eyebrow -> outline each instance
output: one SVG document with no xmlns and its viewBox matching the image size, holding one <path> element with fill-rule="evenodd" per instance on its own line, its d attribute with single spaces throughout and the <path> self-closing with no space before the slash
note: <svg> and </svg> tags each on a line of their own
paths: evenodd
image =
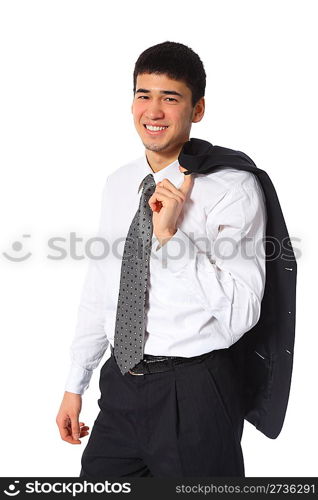
<svg viewBox="0 0 318 500">
<path fill-rule="evenodd" d="M 162 90 L 158 91 L 162 94 L 167 95 L 175 95 L 181 97 L 183 97 L 184 96 L 180 93 L 176 91 L 172 90 Z M 150 93 L 150 90 L 141 88 L 140 88 L 134 93 Z"/>
</svg>

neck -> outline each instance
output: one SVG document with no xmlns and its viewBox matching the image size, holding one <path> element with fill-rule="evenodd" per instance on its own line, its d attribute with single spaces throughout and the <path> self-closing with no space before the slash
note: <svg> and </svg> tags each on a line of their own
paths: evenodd
<svg viewBox="0 0 318 500">
<path fill-rule="evenodd" d="M 157 152 L 146 149 L 146 156 L 148 163 L 154 172 L 158 172 L 176 160 L 177 160 L 183 145 L 182 143 L 177 149 L 172 152 L 162 153 L 164 152 Z"/>
</svg>

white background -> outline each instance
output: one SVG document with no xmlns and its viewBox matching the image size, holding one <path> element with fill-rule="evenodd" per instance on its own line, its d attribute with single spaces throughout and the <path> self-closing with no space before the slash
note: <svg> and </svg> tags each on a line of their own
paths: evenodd
<svg viewBox="0 0 318 500">
<path fill-rule="evenodd" d="M 83 255 L 84 243 L 97 229 L 102 189 L 108 174 L 123 164 L 143 154 L 143 147 L 134 128 L 130 108 L 132 97 L 134 63 L 141 52 L 149 46 L 168 40 L 185 43 L 199 54 L 207 71 L 206 114 L 201 123 L 193 125 L 191 136 L 245 152 L 270 175 L 278 193 L 290 236 L 300 240 L 296 243 L 298 260 L 297 322 L 293 377 L 289 405 L 283 429 L 277 440 L 268 439 L 246 421 L 242 444 L 245 458 L 246 476 L 317 476 L 317 309 L 316 212 L 317 196 L 317 80 L 316 67 L 317 28 L 313 1 L 257 1 L 253 0 L 129 2 L 63 0 L 19 1 L 0 2 L 1 130 L 0 236 L 1 350 L 1 476 L 79 476 L 81 455 L 88 438 L 84 438 L 81 445 L 69 445 L 60 439 L 55 419 L 62 398 L 69 365 L 69 348 L 74 332 L 79 299 L 88 261 L 69 257 L 68 247 L 71 231 L 84 240 L 78 246 L 78 255 Z M 81 420 L 91 427 L 97 415 L 99 369 L 108 357 L 108 351 L 94 374 L 89 390 L 84 394 Z M 54 260 L 48 258 L 48 239 L 55 236 L 65 237 L 66 259 Z M 3 253 L 17 257 L 32 253 L 24 262 L 12 262 Z M 11 246 L 17 241 L 24 244 L 20 251 Z"/>
</svg>

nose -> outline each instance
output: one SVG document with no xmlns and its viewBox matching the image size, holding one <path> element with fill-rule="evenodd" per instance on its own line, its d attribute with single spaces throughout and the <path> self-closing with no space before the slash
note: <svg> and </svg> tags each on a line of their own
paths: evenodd
<svg viewBox="0 0 318 500">
<path fill-rule="evenodd" d="M 147 108 L 145 113 L 146 117 L 152 120 L 157 119 L 161 119 L 164 115 L 164 113 L 161 107 L 161 103 L 155 100 L 151 100 L 153 101 L 149 101 Z"/>
</svg>

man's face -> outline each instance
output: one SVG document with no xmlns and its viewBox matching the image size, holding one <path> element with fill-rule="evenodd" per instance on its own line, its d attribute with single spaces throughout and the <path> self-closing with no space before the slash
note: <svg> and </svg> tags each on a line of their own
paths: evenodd
<svg viewBox="0 0 318 500">
<path fill-rule="evenodd" d="M 192 122 L 200 121 L 204 112 L 204 98 L 200 99 L 194 108 L 192 106 L 192 92 L 184 82 L 175 80 L 170 78 L 164 74 L 159 75 L 152 73 L 145 73 L 137 75 L 136 89 L 132 105 L 132 112 L 136 129 L 146 149 L 153 151 L 172 154 L 180 148 L 189 138 Z"/>
</svg>

